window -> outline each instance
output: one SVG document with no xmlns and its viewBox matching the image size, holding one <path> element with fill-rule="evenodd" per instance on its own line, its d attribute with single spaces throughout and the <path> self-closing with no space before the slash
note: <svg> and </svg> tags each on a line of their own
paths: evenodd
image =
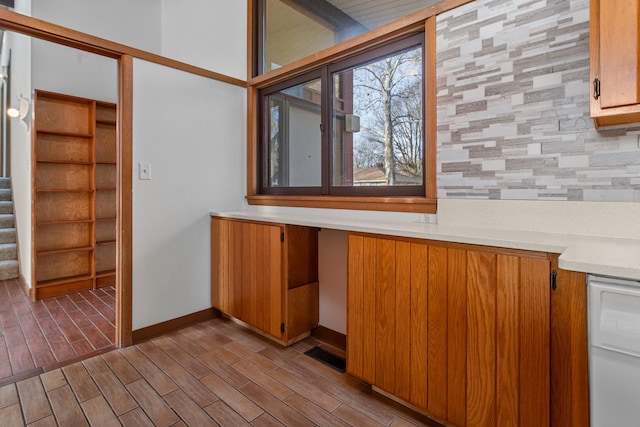
<svg viewBox="0 0 640 427">
<path fill-rule="evenodd" d="M 264 89 L 260 91 L 261 123 L 260 189 L 262 194 L 361 196 L 425 196 L 423 81 L 424 32 L 325 66 L 287 81 Z"/>
<path fill-rule="evenodd" d="M 263 137 L 264 188 L 272 189 L 271 193 L 321 194 L 320 189 L 322 185 L 322 135 L 321 104 L 322 88 L 321 79 L 314 74 L 297 80 L 306 80 L 291 86 L 281 85 L 265 91 L 263 105 L 265 119 Z M 293 191 L 286 191 L 287 187 Z"/>
<path fill-rule="evenodd" d="M 398 0 L 369 2 L 348 0 L 254 0 L 255 21 L 257 25 L 254 44 L 255 48 L 254 76 L 269 72 L 342 42 L 353 38 L 437 3 L 440 0 Z"/>
<path fill-rule="evenodd" d="M 378 210 L 431 213 L 436 212 L 436 15 L 469 0 L 392 0 L 388 2 L 367 2 L 351 0 L 249 0 L 253 32 L 250 38 L 253 77 L 248 78 L 248 147 L 247 202 L 252 205 Z"/>
</svg>

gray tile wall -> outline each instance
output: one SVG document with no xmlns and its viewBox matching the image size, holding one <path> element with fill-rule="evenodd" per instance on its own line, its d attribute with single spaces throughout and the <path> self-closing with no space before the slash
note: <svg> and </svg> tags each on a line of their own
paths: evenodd
<svg viewBox="0 0 640 427">
<path fill-rule="evenodd" d="M 640 202 L 640 124 L 596 131 L 589 115 L 589 0 L 478 0 L 439 16 L 437 26 L 438 126 L 438 197 L 455 198 L 627 201 Z"/>
</svg>

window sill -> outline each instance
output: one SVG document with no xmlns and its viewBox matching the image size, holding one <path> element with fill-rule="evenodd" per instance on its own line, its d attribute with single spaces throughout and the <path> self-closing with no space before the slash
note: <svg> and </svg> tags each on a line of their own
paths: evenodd
<svg viewBox="0 0 640 427">
<path fill-rule="evenodd" d="M 402 212 L 423 213 L 434 214 L 437 210 L 437 199 L 433 199 L 422 197 L 347 197 L 325 196 L 284 196 L 262 195 L 246 196 L 249 205 L 274 206 L 317 208 L 342 209 L 384 211 Z"/>
</svg>

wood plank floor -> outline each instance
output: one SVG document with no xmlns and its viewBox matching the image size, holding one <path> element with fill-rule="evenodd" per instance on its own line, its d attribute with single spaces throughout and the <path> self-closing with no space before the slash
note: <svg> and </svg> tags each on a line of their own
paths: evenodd
<svg viewBox="0 0 640 427">
<path fill-rule="evenodd" d="M 37 301 L 32 301 L 17 280 L 0 281 L 0 385 L 8 383 L 37 374 L 72 360 L 78 360 L 114 348 L 115 328 L 115 288 L 111 287 L 88 291 Z"/>
<path fill-rule="evenodd" d="M 437 425 L 426 418 L 371 391 L 369 387 L 303 354 L 308 349 L 318 344 L 312 337 L 287 348 L 283 348 L 242 328 L 229 320 L 217 318 L 144 343 L 106 353 L 11 384 L 0 388 L 0 426 L 121 426 L 350 426 L 386 426 Z"/>
</svg>

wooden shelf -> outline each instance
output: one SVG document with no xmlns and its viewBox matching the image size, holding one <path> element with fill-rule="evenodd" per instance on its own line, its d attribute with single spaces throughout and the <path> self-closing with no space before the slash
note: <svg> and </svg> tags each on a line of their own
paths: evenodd
<svg viewBox="0 0 640 427">
<path fill-rule="evenodd" d="M 94 154 L 93 146 L 88 139 L 40 133 L 35 137 L 35 149 L 36 159 L 44 161 L 71 163 L 91 164 Z"/>
<path fill-rule="evenodd" d="M 104 163 L 96 162 L 95 173 L 95 187 L 103 190 L 104 191 L 112 190 L 115 191 L 117 184 L 117 169 L 115 164 L 109 163 Z"/>
<path fill-rule="evenodd" d="M 96 126 L 96 138 L 95 161 L 99 163 L 115 163 L 117 160 L 117 134 L 116 127 L 112 125 L 98 124 Z"/>
<path fill-rule="evenodd" d="M 92 279 L 92 275 L 80 275 L 64 277 L 59 278 L 55 279 L 49 280 L 38 281 L 36 285 L 39 287 L 53 286 L 65 283 L 80 281 Z"/>
<path fill-rule="evenodd" d="M 116 191 L 102 191 L 96 192 L 95 199 L 95 211 L 94 209 L 95 218 L 98 219 L 115 218 L 117 214 L 117 210 Z"/>
<path fill-rule="evenodd" d="M 92 139 L 94 136 L 93 134 L 70 132 L 59 131 L 44 129 L 37 129 L 36 131 L 37 133 L 46 134 L 52 135 L 63 136 L 78 138 Z"/>
<path fill-rule="evenodd" d="M 91 189 L 36 189 L 37 194 L 38 193 L 91 193 L 95 190 Z"/>
<path fill-rule="evenodd" d="M 35 222 L 33 256 L 34 297 L 38 299 L 53 297 L 69 293 L 115 285 L 116 247 L 116 215 L 117 157 L 116 104 L 36 90 L 34 105 L 34 158 L 32 170 L 34 182 L 32 196 L 34 201 Z"/>
<path fill-rule="evenodd" d="M 95 259 L 95 272 L 103 272 L 115 270 L 116 266 L 116 249 L 115 245 L 103 245 L 99 246 L 96 246 Z"/>
<path fill-rule="evenodd" d="M 115 105 L 97 100 L 96 105 L 96 110 L 95 114 L 97 123 L 116 124 L 117 114 L 116 110 Z"/>
<path fill-rule="evenodd" d="M 34 231 L 36 237 L 35 242 L 35 250 L 37 255 L 52 251 L 56 251 L 89 247 L 93 246 L 91 229 L 94 224 L 91 222 L 81 222 L 77 223 L 48 225 L 37 225 Z"/>
<path fill-rule="evenodd" d="M 35 272 L 36 274 L 35 281 L 37 282 L 62 280 L 66 282 L 68 277 L 92 275 L 92 263 L 94 256 L 94 251 L 60 251 L 56 253 L 51 253 L 45 256 L 41 256 L 36 254 L 35 259 L 36 268 Z M 53 250 L 57 248 L 49 247 L 48 250 Z"/>
<path fill-rule="evenodd" d="M 97 288 L 101 288 L 111 286 L 116 286 L 116 278 L 115 269 L 111 272 L 106 272 L 96 275 L 95 286 Z"/>
<path fill-rule="evenodd" d="M 59 164 L 66 165 L 73 165 L 92 166 L 94 162 L 86 162 L 78 161 L 64 160 L 50 159 L 52 160 L 44 159 L 36 159 L 37 163 Z"/>
<path fill-rule="evenodd" d="M 103 242 L 116 242 L 116 224 L 114 220 L 109 221 L 96 221 L 95 228 L 95 241 L 98 246 Z"/>
<path fill-rule="evenodd" d="M 34 190 L 34 196 L 36 207 L 35 211 L 36 215 L 36 223 L 64 221 L 90 220 L 93 219 L 93 211 L 92 207 L 94 196 L 93 191 L 89 192 L 77 192 L 37 193 L 37 186 Z"/>
<path fill-rule="evenodd" d="M 87 247 L 70 248 L 62 249 L 49 250 L 43 251 L 39 251 L 37 252 L 37 256 L 41 256 L 54 255 L 64 253 L 78 252 L 87 251 L 91 251 L 94 249 L 92 245 Z"/>
<path fill-rule="evenodd" d="M 50 221 L 41 221 L 36 224 L 38 227 L 43 226 L 53 226 L 67 224 L 76 224 L 87 223 L 91 224 L 95 221 L 92 219 L 82 219 L 80 220 L 72 220 Z"/>
<path fill-rule="evenodd" d="M 96 277 L 101 278 L 99 277 L 104 277 L 108 276 L 115 275 L 115 269 L 113 270 L 107 270 L 102 272 L 98 272 L 96 273 Z"/>
</svg>

